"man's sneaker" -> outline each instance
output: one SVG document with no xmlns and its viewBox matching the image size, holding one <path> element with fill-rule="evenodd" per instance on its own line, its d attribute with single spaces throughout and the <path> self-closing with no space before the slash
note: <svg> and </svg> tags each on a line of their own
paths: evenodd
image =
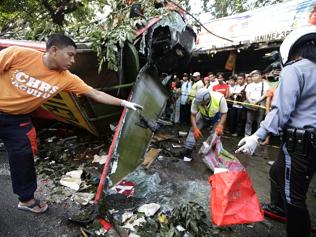
<svg viewBox="0 0 316 237">
<path fill-rule="evenodd" d="M 262 204 L 263 212 L 264 210 L 264 215 L 273 219 L 275 219 L 282 222 L 286 222 L 287 220 L 286 216 L 285 215 L 285 211 L 281 208 L 275 205 L 269 204 Z"/>
<path fill-rule="evenodd" d="M 187 162 L 193 161 L 191 160 L 193 159 L 192 156 L 193 150 L 191 149 L 186 148 L 183 154 L 184 158 L 182 159 Z"/>
<path fill-rule="evenodd" d="M 273 165 L 275 161 L 268 161 L 267 164 L 271 166 Z"/>
</svg>

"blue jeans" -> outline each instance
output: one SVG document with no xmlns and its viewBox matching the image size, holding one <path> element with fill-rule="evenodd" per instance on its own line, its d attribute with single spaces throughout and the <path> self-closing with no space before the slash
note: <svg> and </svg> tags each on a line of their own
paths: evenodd
<svg viewBox="0 0 316 237">
<path fill-rule="evenodd" d="M 200 114 L 200 111 L 196 116 L 196 124 L 197 126 L 200 130 L 204 128 L 205 127 L 212 126 L 220 120 L 221 115 L 219 112 L 215 114 L 215 116 L 211 118 L 205 117 Z M 192 126 L 191 128 L 188 135 L 186 139 L 185 147 L 188 149 L 192 149 L 196 142 L 194 136 L 194 132 Z"/>
<path fill-rule="evenodd" d="M 260 126 L 260 122 L 264 119 L 265 115 L 265 111 L 261 110 L 253 111 L 251 110 L 247 110 L 247 116 L 245 130 L 245 136 L 249 136 L 253 134 L 252 128 L 253 122 L 256 122 L 258 127 Z"/>
<path fill-rule="evenodd" d="M 0 138 L 4 144 L 6 150 L 8 154 L 13 190 L 14 193 L 18 195 L 20 201 L 25 202 L 30 200 L 34 197 L 34 193 L 37 188 L 37 181 L 35 169 L 34 164 L 34 160 L 33 156 L 37 149 L 36 144 L 36 133 L 29 115 L 11 115 L 3 113 L 0 113 Z"/>
</svg>

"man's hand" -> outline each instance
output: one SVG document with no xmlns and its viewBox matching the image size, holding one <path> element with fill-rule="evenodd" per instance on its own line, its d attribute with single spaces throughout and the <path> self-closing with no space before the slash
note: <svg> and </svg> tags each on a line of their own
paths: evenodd
<svg viewBox="0 0 316 237">
<path fill-rule="evenodd" d="M 138 109 L 141 110 L 143 110 L 143 107 L 141 105 L 131 102 L 124 100 L 122 100 L 121 105 L 123 107 L 127 107 L 125 108 L 131 109 L 135 111 Z"/>
<path fill-rule="evenodd" d="M 222 136 L 223 134 L 223 128 L 224 130 L 223 125 L 219 124 L 215 127 L 215 132 L 217 136 Z"/>
<path fill-rule="evenodd" d="M 194 137 L 196 141 L 201 137 L 202 137 L 202 134 L 200 130 L 198 129 L 200 128 L 195 127 L 194 130 Z"/>
<path fill-rule="evenodd" d="M 241 153 L 239 152 L 246 153 L 252 155 L 255 151 L 258 144 L 259 137 L 254 134 L 253 135 L 246 137 L 242 138 L 238 144 L 238 148 L 239 147 L 235 152 L 236 153 Z"/>
</svg>

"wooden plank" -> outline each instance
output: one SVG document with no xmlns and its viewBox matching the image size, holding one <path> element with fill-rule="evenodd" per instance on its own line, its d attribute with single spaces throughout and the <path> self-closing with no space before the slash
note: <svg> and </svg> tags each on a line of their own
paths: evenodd
<svg viewBox="0 0 316 237">
<path fill-rule="evenodd" d="M 170 139 L 173 138 L 175 138 L 175 136 L 171 134 L 155 134 L 153 138 L 152 139 L 153 142 L 157 142 Z"/>
<path fill-rule="evenodd" d="M 148 169 L 153 162 L 155 160 L 162 149 L 151 148 L 146 154 L 144 159 L 143 164 Z"/>
</svg>

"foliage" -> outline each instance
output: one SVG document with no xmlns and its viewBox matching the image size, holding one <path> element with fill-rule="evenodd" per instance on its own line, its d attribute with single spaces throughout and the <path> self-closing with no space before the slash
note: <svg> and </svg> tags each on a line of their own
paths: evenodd
<svg viewBox="0 0 316 237">
<path fill-rule="evenodd" d="M 233 1 L 229 0 L 221 0 L 219 1 L 215 1 L 213 5 L 213 15 L 217 18 L 223 17 L 246 11 L 245 5 L 247 2 L 247 0 L 237 0 Z"/>
<path fill-rule="evenodd" d="M 39 40 L 44 40 L 51 32 L 62 32 L 67 34 L 74 38 L 77 42 L 89 42 L 96 51 L 99 59 L 99 71 L 106 62 L 109 69 L 118 71 L 118 52 L 125 42 L 133 42 L 138 25 L 144 25 L 151 17 L 168 15 L 168 11 L 163 8 L 155 8 L 155 4 L 158 0 L 135 0 L 130 2 L 136 3 L 140 3 L 144 10 L 143 17 L 130 18 L 129 16 L 131 5 L 127 4 L 128 0 L 85 0 L 81 1 L 75 0 L 23 0 L 19 1 L 11 0 L 2 0 L 0 7 L 0 36 L 8 38 Z"/>
<path fill-rule="evenodd" d="M 203 208 L 199 204 L 192 202 L 186 204 L 182 204 L 173 210 L 171 214 L 167 214 L 161 213 L 157 214 L 152 218 L 146 216 L 146 223 L 138 229 L 137 234 L 143 237 L 148 237 L 157 236 L 158 232 L 160 237 L 178 237 L 186 235 L 187 236 L 196 236 L 203 237 L 216 236 L 220 236 L 220 233 L 229 231 L 229 228 L 218 228 L 212 225 L 207 223 L 206 214 Z"/>
<path fill-rule="evenodd" d="M 208 12 L 210 11 L 215 18 L 219 18 L 239 13 L 256 8 L 265 6 L 277 3 L 283 2 L 285 0 L 259 0 L 252 2 L 248 0 L 216 0 L 211 4 L 209 4 L 209 1 L 203 1 L 203 9 Z"/>
<path fill-rule="evenodd" d="M 79 2 L 75 0 L 59 0 L 55 1 L 49 0 L 23 0 L 19 1 L 11 0 L 2 0 L 0 7 L 0 36 L 5 37 L 12 37 L 20 39 L 31 39 L 42 40 L 45 36 L 51 32 L 63 31 L 63 27 L 68 23 L 64 17 L 80 8 L 84 8 L 87 0 Z"/>
<path fill-rule="evenodd" d="M 144 11 L 143 17 L 129 18 L 130 6 L 121 1 L 109 0 L 106 3 L 105 8 L 113 10 L 104 18 L 97 22 L 92 22 L 84 26 L 85 30 L 81 35 L 86 35 L 88 40 L 92 42 L 92 46 L 97 52 L 99 63 L 99 72 L 104 64 L 106 62 L 109 69 L 117 71 L 118 69 L 118 54 L 120 49 L 124 46 L 125 42 L 133 42 L 135 38 L 135 32 L 137 29 L 137 25 L 145 25 L 148 19 L 157 16 L 161 16 L 168 15 L 168 11 L 162 8 L 156 9 L 154 6 L 155 0 L 144 0 L 134 1 L 134 3 L 140 3 Z"/>
<path fill-rule="evenodd" d="M 253 8 L 257 8 L 262 7 L 269 5 L 275 4 L 277 3 L 284 2 L 284 0 L 258 0 L 260 1 L 255 1 L 253 5 Z"/>
<path fill-rule="evenodd" d="M 135 31 L 139 25 L 144 25 L 151 18 L 157 16 L 163 17 L 168 15 L 169 11 L 164 8 L 154 8 L 157 3 L 169 2 L 161 0 L 55 0 L 0 0 L 0 37 L 21 39 L 38 40 L 44 40 L 51 32 L 63 32 L 72 37 L 79 42 L 90 42 L 93 48 L 97 53 L 99 61 L 99 72 L 106 62 L 108 68 L 117 71 L 118 69 L 118 57 L 120 48 L 123 47 L 125 42 L 132 42 L 135 38 Z M 213 4 L 207 0 L 202 0 L 205 11 L 211 11 L 215 17 L 221 17 L 247 10 L 252 7 L 258 7 L 273 3 L 279 2 L 282 0 L 259 0 L 252 6 L 247 6 L 248 0 L 215 0 Z M 144 16 L 140 17 L 130 18 L 131 3 L 141 3 Z M 182 5 L 186 10 L 190 10 L 190 0 L 171 0 Z"/>
</svg>

